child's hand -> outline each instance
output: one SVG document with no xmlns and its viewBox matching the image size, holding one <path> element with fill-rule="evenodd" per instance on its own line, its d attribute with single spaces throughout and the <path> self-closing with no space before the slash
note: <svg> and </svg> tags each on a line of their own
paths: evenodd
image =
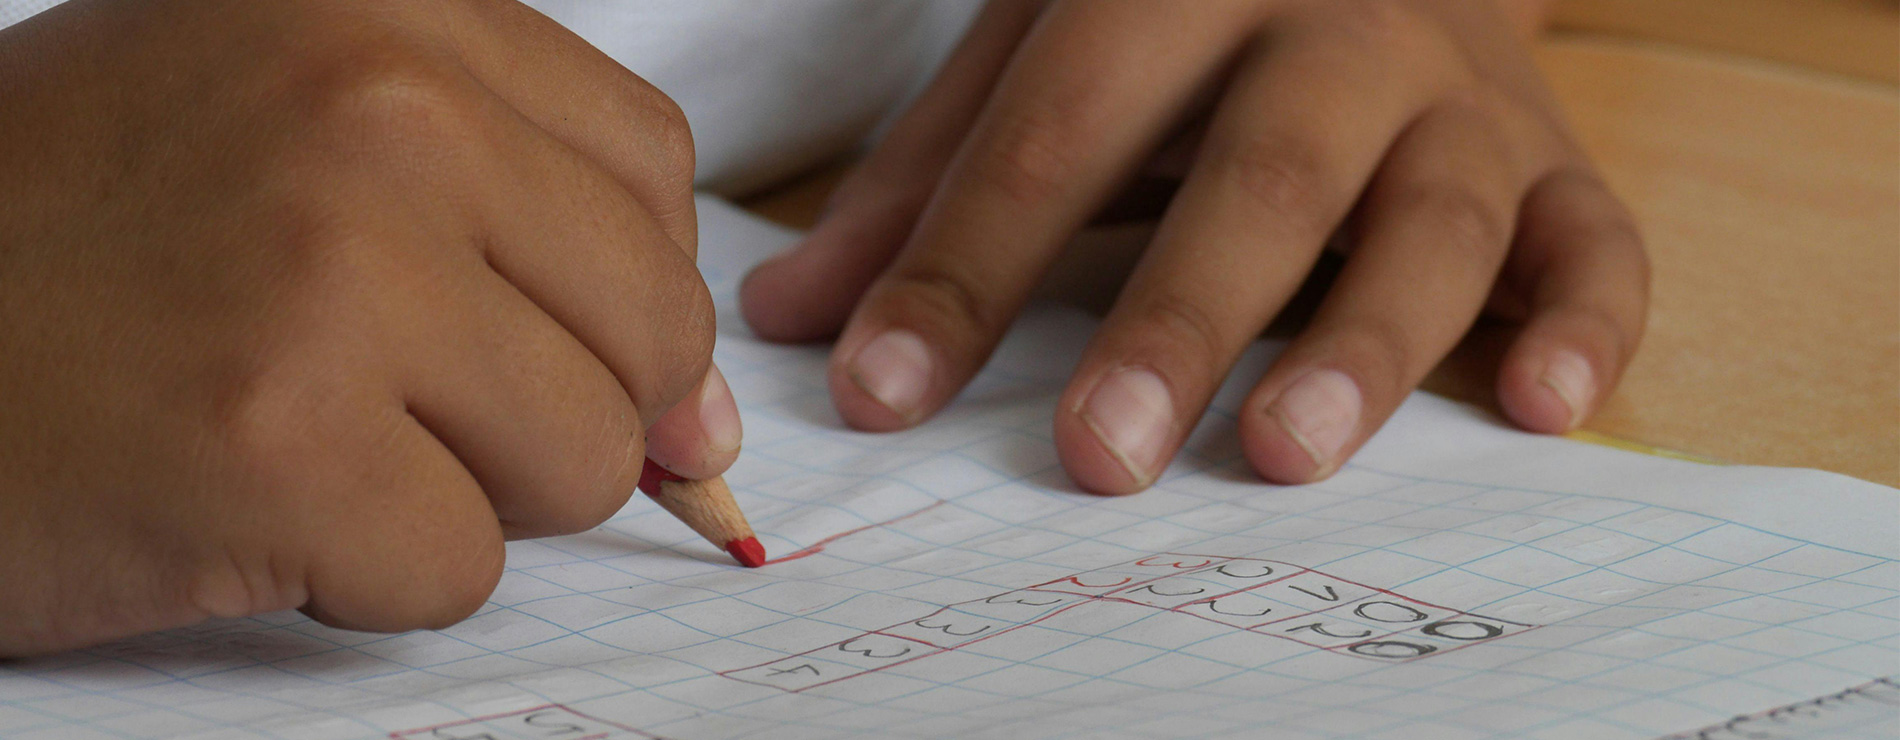
<svg viewBox="0 0 1900 740">
<path fill-rule="evenodd" d="M 1090 491 L 1125 494 L 1148 486 L 1171 458 L 1242 350 L 1290 297 L 1334 232 L 1345 225 L 1353 255 L 1313 322 L 1259 382 L 1238 419 L 1247 455 L 1260 475 L 1278 482 L 1303 482 L 1330 475 L 1373 433 L 1486 307 L 1526 322 L 1501 369 L 1498 392 L 1509 416 L 1528 429 L 1557 433 L 1579 424 L 1614 386 L 1643 330 L 1647 262 L 1629 217 L 1580 152 L 1498 0 L 1054 0 L 994 0 L 930 89 L 838 193 L 825 217 L 800 247 L 758 268 L 744 287 L 746 317 L 768 339 L 811 340 L 840 332 L 830 372 L 834 400 L 849 424 L 874 431 L 907 428 L 941 408 L 979 369 L 1062 245 L 1143 168 L 1186 171 L 1152 244 L 1075 371 L 1055 417 L 1056 440 L 1067 471 Z"/>
<path fill-rule="evenodd" d="M 731 461 L 740 433 L 729 393 L 708 367 L 714 314 L 696 269 L 690 137 L 679 110 L 662 94 L 545 18 L 511 1 L 78 0 L 0 34 L 0 483 L 0 655 L 48 652 L 204 619 L 300 607 L 329 624 L 380 631 L 446 625 L 474 611 L 496 584 L 505 538 L 575 532 L 602 522 L 633 492 L 646 451 L 684 475 L 712 475 Z"/>
</svg>

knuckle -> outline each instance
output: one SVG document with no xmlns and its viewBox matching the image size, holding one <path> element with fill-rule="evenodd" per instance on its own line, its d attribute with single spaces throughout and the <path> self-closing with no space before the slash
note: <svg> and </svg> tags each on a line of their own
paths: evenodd
<svg viewBox="0 0 1900 740">
<path fill-rule="evenodd" d="M 1210 160 L 1218 176 L 1257 207 L 1276 217 L 1288 217 L 1315 227 L 1326 204 L 1325 173 L 1318 157 L 1305 147 L 1280 145 L 1262 142 L 1252 142 L 1231 146 Z"/>
<path fill-rule="evenodd" d="M 280 261 L 281 279 L 302 285 L 334 282 L 345 284 L 361 280 L 365 270 L 371 270 L 383 246 L 382 242 L 365 233 L 346 216 L 304 212 L 296 208 L 279 209 L 280 222 L 285 223 L 276 253 Z"/>
<path fill-rule="evenodd" d="M 339 126 L 352 133 L 376 140 L 392 139 L 408 144 L 455 140 L 474 128 L 474 106 L 460 71 L 450 65 L 411 53 L 383 51 L 346 57 L 318 65 L 301 80 L 312 118 L 322 125 Z"/>
<path fill-rule="evenodd" d="M 699 279 L 683 279 L 667 282 L 671 286 L 655 298 L 663 319 L 658 325 L 666 341 L 660 343 L 647 368 L 652 371 L 636 374 L 634 402 L 639 413 L 652 421 L 688 394 L 704 375 L 711 364 L 716 335 L 715 308 L 708 288 Z"/>
<path fill-rule="evenodd" d="M 266 363 L 257 363 L 230 371 L 210 404 L 211 426 L 222 447 L 243 471 L 243 476 L 265 491 L 286 489 L 309 461 L 304 438 L 293 430 L 302 428 L 320 394 L 314 391 L 307 382 L 291 378 L 292 372 Z"/>
<path fill-rule="evenodd" d="M 884 301 L 898 303 L 893 308 L 902 313 L 955 330 L 987 334 L 1000 331 L 1006 319 L 991 306 L 975 277 L 960 269 L 946 265 L 917 265 L 890 275 L 891 283 L 883 293 Z"/>
<path fill-rule="evenodd" d="M 680 341 L 681 362 L 692 382 L 685 384 L 689 387 L 697 383 L 711 364 L 716 338 L 716 309 L 709 289 L 702 281 L 690 280 L 684 283 L 687 293 L 679 301 L 684 307 L 683 325 L 689 327 Z"/>
<path fill-rule="evenodd" d="M 1405 328 L 1392 319 L 1373 316 L 1358 316 L 1352 318 L 1339 332 L 1334 349 L 1361 383 L 1369 384 L 1367 392 L 1380 392 L 1383 398 L 1402 398 L 1409 390 L 1415 352 L 1412 338 Z"/>
<path fill-rule="evenodd" d="M 652 120 L 653 133 L 658 145 L 661 172 L 682 189 L 690 189 L 696 170 L 696 148 L 687 115 L 681 106 L 670 97 L 648 85 L 643 90 L 629 95 L 628 105 L 637 105 L 646 108 Z"/>
<path fill-rule="evenodd" d="M 594 449 L 591 480 L 585 482 L 581 490 L 589 492 L 576 512 L 574 523 L 580 526 L 570 531 L 584 531 L 600 525 L 616 515 L 631 496 L 641 474 L 644 455 L 643 432 L 638 417 L 631 408 L 624 407 L 603 413 L 594 442 L 590 447 Z"/>
<path fill-rule="evenodd" d="M 1176 294 L 1167 294 L 1149 300 L 1143 312 L 1161 334 L 1173 343 L 1173 354 L 1188 367 L 1222 367 L 1225 356 L 1231 353 L 1231 342 L 1204 301 Z"/>
<path fill-rule="evenodd" d="M 1642 297 L 1646 302 L 1652 277 L 1652 266 L 1644 235 L 1634 215 L 1597 174 L 1583 167 L 1568 167 L 1551 176 L 1552 181 L 1570 190 L 1579 210 L 1576 218 L 1570 220 L 1576 232 L 1569 238 L 1588 249 L 1618 255 L 1629 261 Z"/>
<path fill-rule="evenodd" d="M 1481 271 L 1494 270 L 1507 252 L 1516 228 L 1516 216 L 1514 211 L 1492 202 L 1470 188 L 1447 184 L 1414 186 L 1401 196 L 1400 213 L 1406 214 L 1408 230 L 1435 235 L 1430 242 Z"/>
<path fill-rule="evenodd" d="M 1056 105 L 1044 105 L 1033 110 L 1009 116 L 997 126 L 991 140 L 974 162 L 975 174 L 983 184 L 1009 197 L 1017 204 L 1028 207 L 1043 204 L 1058 196 L 1073 177 L 1077 155 L 1073 148 L 1080 139 L 1075 120 Z"/>
<path fill-rule="evenodd" d="M 545 461 L 544 475 L 538 488 L 509 509 L 510 522 L 522 531 L 538 537 L 564 535 L 588 531 L 611 519 L 622 509 L 634 490 L 642 470 L 644 430 L 631 404 L 624 402 L 597 405 L 600 410 L 569 432 L 568 443 L 556 458 Z"/>
<path fill-rule="evenodd" d="M 1598 220 L 1590 239 L 1598 248 L 1620 256 L 1628 262 L 1633 284 L 1636 305 L 1633 312 L 1640 319 L 1646 312 L 1642 307 L 1648 304 L 1651 296 L 1653 277 L 1653 266 L 1640 228 L 1632 217 L 1620 205 L 1613 205 L 1613 214 Z"/>
</svg>

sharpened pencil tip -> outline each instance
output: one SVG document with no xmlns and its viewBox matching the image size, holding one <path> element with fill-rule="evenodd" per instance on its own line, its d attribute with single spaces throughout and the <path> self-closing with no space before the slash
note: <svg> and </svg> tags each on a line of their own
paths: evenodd
<svg viewBox="0 0 1900 740">
<path fill-rule="evenodd" d="M 749 568 L 755 568 L 763 566 L 766 562 L 766 555 L 763 547 L 756 537 L 747 537 L 743 539 L 735 540 L 728 543 L 726 549 L 739 563 Z"/>
</svg>

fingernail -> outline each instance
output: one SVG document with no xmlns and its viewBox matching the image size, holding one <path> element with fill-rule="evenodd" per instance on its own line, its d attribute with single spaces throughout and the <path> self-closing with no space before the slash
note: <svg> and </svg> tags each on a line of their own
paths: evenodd
<svg viewBox="0 0 1900 740">
<path fill-rule="evenodd" d="M 1124 368 L 1113 371 L 1099 382 L 1081 408 L 1081 418 L 1085 424 L 1139 485 L 1144 487 L 1153 482 L 1165 446 L 1171 434 L 1174 418 L 1171 396 L 1165 383 L 1153 371 L 1141 368 Z"/>
<path fill-rule="evenodd" d="M 1337 370 L 1325 369 L 1309 373 L 1286 390 L 1268 411 L 1313 462 L 1315 471 L 1325 470 L 1333 464 L 1356 427 L 1362 410 L 1362 394 L 1351 376 Z"/>
<path fill-rule="evenodd" d="M 887 408 L 907 419 L 914 418 L 918 413 L 931 381 L 932 369 L 930 352 L 922 338 L 907 330 L 887 330 L 860 349 L 850 364 L 848 372 L 853 382 Z"/>
<path fill-rule="evenodd" d="M 709 446 L 715 453 L 728 453 L 739 449 L 742 443 L 742 423 L 728 384 L 717 367 L 712 366 L 705 379 L 700 405 L 701 422 Z"/>
<path fill-rule="evenodd" d="M 1540 380 L 1541 384 L 1548 388 L 1562 400 L 1570 410 L 1569 428 L 1575 429 L 1583 420 L 1595 393 L 1594 373 L 1589 361 L 1575 351 L 1563 350 L 1554 355 L 1549 362 Z"/>
</svg>

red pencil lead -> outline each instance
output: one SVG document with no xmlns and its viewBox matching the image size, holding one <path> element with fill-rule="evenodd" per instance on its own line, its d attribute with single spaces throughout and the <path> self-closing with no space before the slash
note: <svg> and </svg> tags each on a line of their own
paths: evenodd
<svg viewBox="0 0 1900 740">
<path fill-rule="evenodd" d="M 766 562 L 766 554 L 762 545 L 755 536 L 730 541 L 726 546 L 727 551 L 741 564 L 749 568 L 755 568 L 763 566 Z"/>
</svg>

